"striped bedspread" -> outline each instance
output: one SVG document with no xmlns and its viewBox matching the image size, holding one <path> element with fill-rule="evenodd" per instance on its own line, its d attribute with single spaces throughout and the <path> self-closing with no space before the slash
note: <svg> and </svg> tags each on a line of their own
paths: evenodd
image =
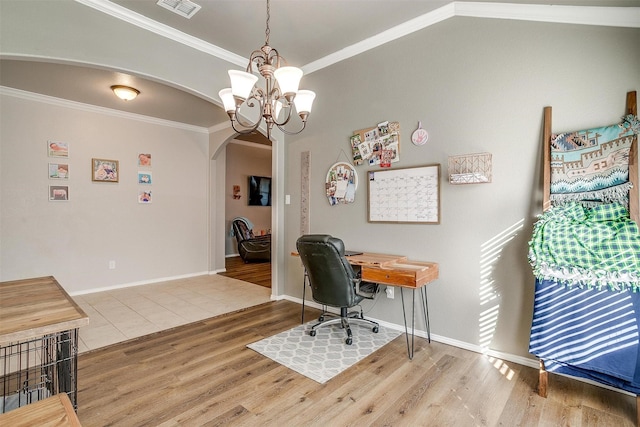
<svg viewBox="0 0 640 427">
<path fill-rule="evenodd" d="M 617 292 L 608 290 L 570 288 L 553 280 L 536 280 L 533 318 L 529 350 L 533 354 L 544 361 L 547 371 L 586 378 L 640 395 L 640 346 L 639 342 L 640 330 L 640 293 L 628 291 Z"/>
</svg>

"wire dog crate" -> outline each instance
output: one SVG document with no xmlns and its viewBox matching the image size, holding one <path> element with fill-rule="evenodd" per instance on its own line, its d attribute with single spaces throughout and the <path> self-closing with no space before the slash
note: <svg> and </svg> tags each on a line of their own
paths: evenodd
<svg viewBox="0 0 640 427">
<path fill-rule="evenodd" d="M 0 414 L 43 400 L 53 395 L 63 393 L 67 394 L 74 410 L 77 410 L 77 387 L 79 327 L 88 325 L 90 319 L 52 276 L 4 282 L 0 282 L 0 385 L 2 394 L 0 398 Z"/>
<path fill-rule="evenodd" d="M 66 393 L 75 409 L 77 409 L 77 353 L 78 329 L 49 334 L 42 337 L 0 346 L 0 359 L 3 363 L 0 367 L 0 378 L 2 389 L 2 399 L 0 403 L 0 413 L 4 413 L 16 408 L 41 400 L 58 393 Z"/>
</svg>

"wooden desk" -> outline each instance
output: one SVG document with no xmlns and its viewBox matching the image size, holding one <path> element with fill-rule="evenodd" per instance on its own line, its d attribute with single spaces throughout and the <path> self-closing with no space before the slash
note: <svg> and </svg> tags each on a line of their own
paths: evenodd
<svg viewBox="0 0 640 427">
<path fill-rule="evenodd" d="M 414 349 L 415 327 L 415 290 L 420 289 L 421 304 L 425 322 L 428 341 L 430 342 L 430 325 L 428 311 L 428 301 L 425 286 L 434 281 L 439 277 L 438 263 L 409 260 L 404 256 L 364 252 L 360 254 L 346 257 L 350 264 L 360 267 L 362 280 L 390 286 L 400 287 L 403 310 L 403 314 L 409 359 L 413 359 Z M 409 342 L 409 336 L 404 296 L 404 289 L 411 289 L 412 302 L 411 323 L 411 342 Z M 303 291 L 303 314 L 302 321 L 304 324 L 304 303 L 305 295 Z M 298 252 L 292 252 L 293 256 L 298 256 Z M 306 280 L 306 273 L 303 285 Z"/>
<path fill-rule="evenodd" d="M 437 279 L 439 274 L 437 263 L 430 262 L 412 261 L 403 256 L 390 255 L 370 253 L 365 253 L 358 255 L 346 257 L 350 264 L 361 266 L 361 276 L 363 280 L 388 285 L 409 288 L 419 288 Z"/>
<path fill-rule="evenodd" d="M 438 264 L 433 262 L 426 262 L 409 260 L 404 256 L 364 252 L 361 254 L 348 256 L 346 257 L 350 264 L 361 268 L 361 276 L 363 280 L 392 286 L 396 286 L 408 288 L 418 288 L 428 284 L 437 279 L 439 274 Z M 298 256 L 298 252 L 292 252 L 291 256 Z"/>
<path fill-rule="evenodd" d="M 77 408 L 77 356 L 78 328 L 89 324 L 89 318 L 52 276 L 13 281 L 0 282 L 0 373 L 6 386 L 3 391 L 9 395 L 22 395 L 27 392 L 41 399 L 51 394 L 68 393 L 73 406 Z M 34 399 L 24 397 L 25 403 Z M 44 373 L 46 379 L 41 381 Z"/>
<path fill-rule="evenodd" d="M 80 427 L 81 425 L 67 394 L 58 394 L 37 402 L 21 407 L 0 415 L 0 425 L 4 426 L 21 427 L 31 427 L 35 426 L 42 427 Z"/>
</svg>

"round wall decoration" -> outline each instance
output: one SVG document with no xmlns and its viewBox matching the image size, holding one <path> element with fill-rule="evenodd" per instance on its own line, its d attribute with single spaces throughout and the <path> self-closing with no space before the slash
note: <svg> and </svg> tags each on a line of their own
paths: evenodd
<svg viewBox="0 0 640 427">
<path fill-rule="evenodd" d="M 411 137 L 412 143 L 417 146 L 419 146 L 424 145 L 427 141 L 429 137 L 428 132 L 424 129 L 422 128 L 421 123 L 420 121 L 418 127 L 415 131 L 414 131 Z"/>
<path fill-rule="evenodd" d="M 358 176 L 354 167 L 354 166 L 346 162 L 338 162 L 330 167 L 326 177 L 326 192 L 330 205 L 336 205 L 342 203 L 353 203 L 355 199 L 355 194 L 358 184 Z"/>
</svg>

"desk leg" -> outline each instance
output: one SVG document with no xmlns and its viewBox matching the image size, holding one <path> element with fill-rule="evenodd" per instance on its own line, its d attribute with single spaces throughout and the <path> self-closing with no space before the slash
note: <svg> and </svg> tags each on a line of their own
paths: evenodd
<svg viewBox="0 0 640 427">
<path fill-rule="evenodd" d="M 405 334 L 409 359 L 412 360 L 414 355 L 415 339 L 415 289 L 412 289 L 412 296 L 411 327 L 411 343 L 409 340 L 409 335 L 406 314 L 403 287 L 400 287 L 403 310 L 403 316 L 405 328 Z M 426 290 L 422 286 L 421 291 L 421 302 L 423 314 L 424 316 L 428 342 L 431 343 L 430 334 L 430 327 L 428 311 L 428 303 L 426 294 Z"/>
<path fill-rule="evenodd" d="M 409 340 L 409 335 L 407 322 L 405 305 L 404 296 L 404 288 L 400 286 L 402 304 L 403 308 L 403 315 L 405 330 L 405 334 L 407 346 L 408 356 L 411 361 L 414 355 L 414 348 L 415 326 L 414 322 L 415 302 L 415 292 L 416 291 L 412 290 L 412 301 L 411 324 L 411 343 Z"/>
<path fill-rule="evenodd" d="M 421 289 L 422 296 L 423 314 L 424 316 L 428 341 L 429 343 L 431 342 L 430 333 L 430 324 L 429 319 L 428 302 L 426 289 L 427 288 L 423 286 Z"/>
</svg>

